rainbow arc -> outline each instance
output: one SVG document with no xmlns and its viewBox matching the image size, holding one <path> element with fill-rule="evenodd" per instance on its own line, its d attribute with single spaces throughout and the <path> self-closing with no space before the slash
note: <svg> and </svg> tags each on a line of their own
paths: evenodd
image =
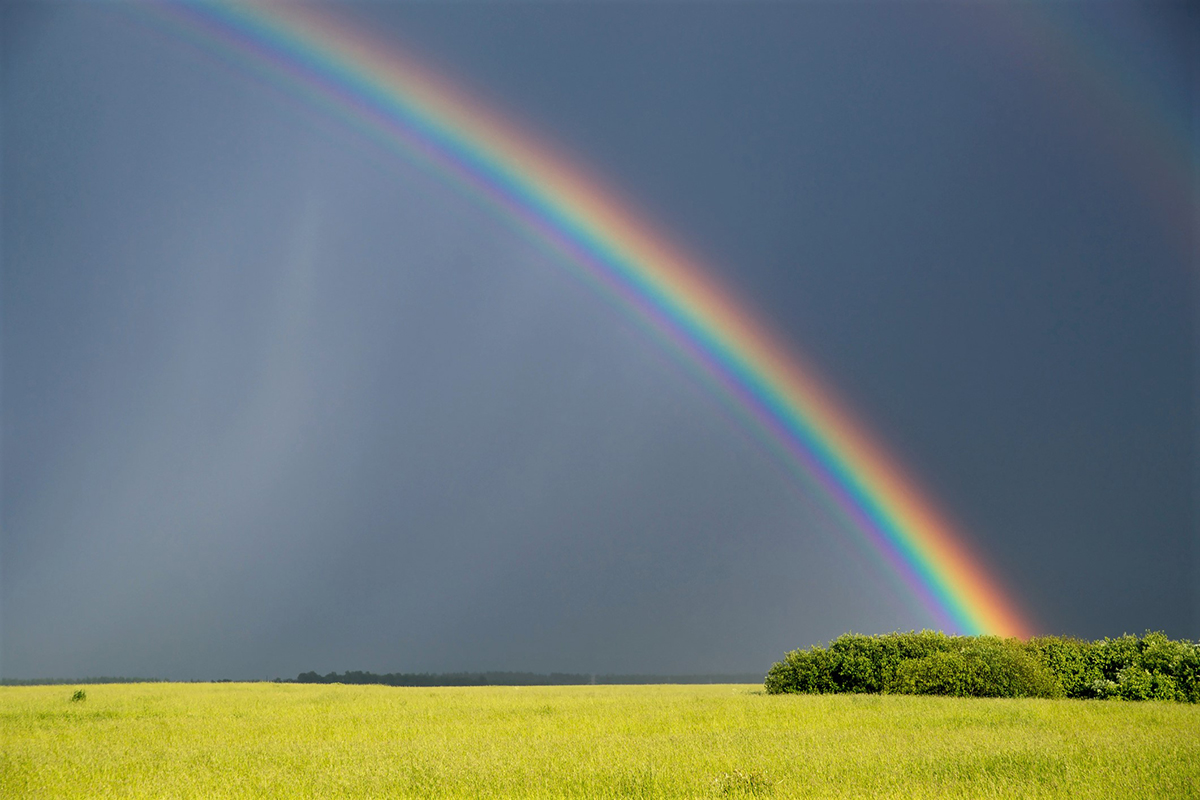
<svg viewBox="0 0 1200 800">
<path fill-rule="evenodd" d="M 1028 637 L 1033 628 L 949 522 L 809 365 L 785 346 L 697 262 L 648 225 L 590 175 L 440 77 L 391 48 L 383 48 L 310 8 L 286 5 L 167 4 L 160 8 L 183 35 L 253 69 L 406 157 L 424 159 L 521 224 L 530 234 L 559 251 L 641 320 L 683 352 L 796 471 L 817 482 L 857 530 L 946 630 Z"/>
</svg>

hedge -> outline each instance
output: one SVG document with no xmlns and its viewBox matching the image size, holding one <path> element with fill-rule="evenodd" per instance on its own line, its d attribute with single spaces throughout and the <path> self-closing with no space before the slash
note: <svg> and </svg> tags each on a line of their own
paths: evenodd
<svg viewBox="0 0 1200 800">
<path fill-rule="evenodd" d="M 927 631 L 874 635 L 845 634 L 827 645 L 792 651 L 772 666 L 764 682 L 767 693 L 875 693 L 991 697 L 1041 697 L 1150 699 L 1200 703 L 1200 643 L 1172 640 L 1160 632 L 1148 632 L 1142 637 L 1128 635 L 1091 642 L 1067 637 L 1036 637 L 1026 641 L 988 636 L 954 636 Z"/>
</svg>

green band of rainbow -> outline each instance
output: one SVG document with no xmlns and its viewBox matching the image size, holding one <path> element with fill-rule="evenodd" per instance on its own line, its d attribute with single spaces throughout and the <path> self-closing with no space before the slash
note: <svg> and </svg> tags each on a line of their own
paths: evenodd
<svg viewBox="0 0 1200 800">
<path fill-rule="evenodd" d="M 308 9 L 302 7 L 174 3 L 160 8 L 181 34 L 261 72 L 387 146 L 436 165 L 562 253 L 694 360 L 710 381 L 716 382 L 794 469 L 817 481 L 878 553 L 947 631 L 1028 637 L 1032 628 L 958 535 L 808 366 L 785 348 L 698 265 L 634 215 L 596 180 L 453 86 L 391 49 L 384 49 Z"/>
</svg>

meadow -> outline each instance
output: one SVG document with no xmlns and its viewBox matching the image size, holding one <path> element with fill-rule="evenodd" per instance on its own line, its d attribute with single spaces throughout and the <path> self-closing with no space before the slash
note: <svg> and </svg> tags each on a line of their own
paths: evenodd
<svg viewBox="0 0 1200 800">
<path fill-rule="evenodd" d="M 1165 797 L 1200 797 L 1200 706 L 1179 703 L 871 695 L 770 695 L 751 685 L 395 688 L 382 686 L 148 683 L 0 687 L 0 796 L 7 797 Z"/>
</svg>

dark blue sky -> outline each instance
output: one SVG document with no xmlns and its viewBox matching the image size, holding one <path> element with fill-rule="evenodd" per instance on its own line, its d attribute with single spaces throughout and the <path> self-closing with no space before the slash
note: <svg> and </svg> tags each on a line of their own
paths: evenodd
<svg viewBox="0 0 1200 800">
<path fill-rule="evenodd" d="M 305 670 L 762 671 L 786 650 L 856 631 L 920 628 L 933 620 L 885 574 L 810 486 L 793 481 L 676 361 L 548 255 L 443 177 L 379 149 L 333 119 L 121 6 L 18 2 L 2 11 L 2 535 L 0 559 L 0 675 L 11 677 L 117 674 L 188 678 L 291 676 Z M 418 57 L 606 178 L 665 234 L 696 254 L 821 371 L 953 519 L 1042 631 L 1094 637 L 1153 629 L 1200 639 L 1200 547 L 1196 546 L 1196 16 L 1182 4 L 993 5 L 978 9 L 946 4 L 507 3 L 336 5 L 331 12 Z"/>
</svg>

